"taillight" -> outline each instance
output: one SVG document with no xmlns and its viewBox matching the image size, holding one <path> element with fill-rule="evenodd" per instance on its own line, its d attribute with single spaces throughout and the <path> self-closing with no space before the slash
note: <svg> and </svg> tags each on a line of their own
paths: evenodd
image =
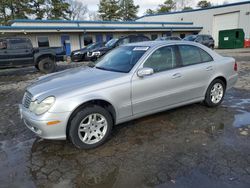
<svg viewBox="0 0 250 188">
<path fill-rule="evenodd" d="M 238 67 L 237 62 L 235 62 L 234 67 L 234 71 L 238 71 Z"/>
</svg>

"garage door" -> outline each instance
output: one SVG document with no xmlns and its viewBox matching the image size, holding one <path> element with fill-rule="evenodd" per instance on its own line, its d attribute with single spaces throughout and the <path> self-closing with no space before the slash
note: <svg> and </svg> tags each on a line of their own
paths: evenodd
<svg viewBox="0 0 250 188">
<path fill-rule="evenodd" d="M 215 46 L 218 46 L 218 39 L 219 31 L 221 30 L 234 29 L 238 28 L 239 24 L 239 12 L 232 12 L 234 13 L 229 13 L 220 15 L 216 15 L 214 16 L 213 31 L 213 37 L 215 41 Z"/>
</svg>

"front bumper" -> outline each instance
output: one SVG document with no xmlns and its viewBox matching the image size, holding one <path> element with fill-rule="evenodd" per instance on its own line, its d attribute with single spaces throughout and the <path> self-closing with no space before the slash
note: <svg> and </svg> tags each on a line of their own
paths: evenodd
<svg viewBox="0 0 250 188">
<path fill-rule="evenodd" d="M 20 104 L 19 107 L 19 113 L 21 118 L 24 122 L 27 127 L 33 132 L 40 137 L 46 139 L 65 140 L 66 138 L 66 133 L 67 121 L 70 112 L 60 113 L 52 113 L 46 112 L 45 115 L 38 116 L 34 114 Z M 54 125 L 47 125 L 48 121 L 49 123 L 51 121 L 59 121 L 61 122 Z"/>
</svg>

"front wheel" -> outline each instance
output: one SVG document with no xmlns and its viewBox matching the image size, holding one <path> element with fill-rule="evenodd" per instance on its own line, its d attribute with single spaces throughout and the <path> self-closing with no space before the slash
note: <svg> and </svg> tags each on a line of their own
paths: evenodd
<svg viewBox="0 0 250 188">
<path fill-rule="evenodd" d="M 50 73 L 54 72 L 56 68 L 56 63 L 50 58 L 45 58 L 41 60 L 40 60 L 38 64 L 38 67 L 40 71 L 47 74 Z"/>
<path fill-rule="evenodd" d="M 70 123 L 69 134 L 69 138 L 74 145 L 78 148 L 85 149 L 89 149 L 94 148 L 101 145 L 102 144 L 107 140 L 111 132 L 113 124 L 112 116 L 110 114 L 107 110 L 99 106 L 94 105 L 96 106 L 92 106 L 86 107 L 82 110 L 77 113 L 73 118 Z"/>
<path fill-rule="evenodd" d="M 205 104 L 210 107 L 215 107 L 219 105 L 220 105 L 223 100 L 225 92 L 226 87 L 224 82 L 223 81 L 219 79 L 215 79 L 209 86 L 206 93 L 205 100 Z"/>
</svg>

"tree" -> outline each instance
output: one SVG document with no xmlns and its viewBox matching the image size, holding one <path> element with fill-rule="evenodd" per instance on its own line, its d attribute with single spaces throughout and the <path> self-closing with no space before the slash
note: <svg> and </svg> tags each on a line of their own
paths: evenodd
<svg viewBox="0 0 250 188">
<path fill-rule="evenodd" d="M 45 16 L 46 10 L 47 12 L 46 7 L 46 0 L 31 0 L 28 6 L 29 6 L 30 9 L 32 14 L 35 18 L 36 19 L 43 19 Z"/>
<path fill-rule="evenodd" d="M 201 0 L 203 1 L 199 1 L 197 5 L 197 7 L 199 7 L 203 9 L 204 8 L 206 8 L 211 7 L 211 3 L 205 0 Z"/>
<path fill-rule="evenodd" d="M 0 7 L 0 25 L 6 25 L 9 19 L 9 16 L 7 12 L 8 6 L 8 5 L 7 1 L 3 1 L 5 2 L 1 2 Z"/>
<path fill-rule="evenodd" d="M 190 7 L 185 7 L 181 10 L 187 11 L 185 10 L 192 10 L 194 8 Z"/>
<path fill-rule="evenodd" d="M 101 19 L 107 21 L 115 20 L 115 21 L 120 19 L 121 17 L 119 10 L 120 9 L 118 0 L 100 0 L 99 7 L 99 8 L 98 12 Z"/>
<path fill-rule="evenodd" d="M 151 9 L 147 9 L 145 13 L 143 14 L 148 15 L 155 14 L 157 12 Z"/>
<path fill-rule="evenodd" d="M 74 20 L 84 20 L 82 19 L 86 18 L 86 14 L 88 13 L 88 8 L 86 4 L 85 6 L 82 2 L 75 0 L 69 0 L 66 2 L 70 5 L 69 8 L 69 19 Z"/>
<path fill-rule="evenodd" d="M 123 21 L 133 20 L 133 19 L 137 18 L 138 8 L 139 10 L 139 5 L 134 6 L 134 1 L 132 0 L 120 0 L 120 14 Z"/>
<path fill-rule="evenodd" d="M 158 13 L 162 13 L 169 12 L 176 9 L 176 2 L 175 2 L 172 0 L 167 0 L 162 4 L 160 4 L 158 9 L 157 10 Z"/>
<path fill-rule="evenodd" d="M 49 18 L 47 19 L 69 19 L 68 16 L 68 15 L 70 12 L 69 7 L 70 5 L 64 0 L 49 0 L 48 6 L 49 12 L 47 17 Z"/>
<path fill-rule="evenodd" d="M 190 9 L 193 3 L 193 0 L 175 0 L 176 4 L 176 9 L 178 10 L 182 10 L 190 7 Z"/>
</svg>

